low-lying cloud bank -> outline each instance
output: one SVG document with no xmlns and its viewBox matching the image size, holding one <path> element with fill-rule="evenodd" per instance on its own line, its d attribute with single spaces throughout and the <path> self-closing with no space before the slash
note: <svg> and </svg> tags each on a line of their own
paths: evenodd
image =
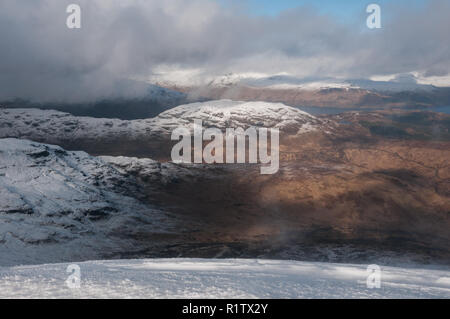
<svg viewBox="0 0 450 319">
<path fill-rule="evenodd" d="M 365 27 L 366 12 L 362 12 L 358 23 L 347 23 L 319 13 L 310 7 L 302 7 L 284 12 L 274 17 L 254 16 L 240 7 L 225 8 L 213 0 L 72 0 L 68 1 L 40 0 L 26 1 L 4 0 L 0 4 L 0 39 L 2 46 L 0 53 L 0 100 L 19 98 L 40 101 L 79 102 L 118 97 L 136 97 L 148 94 L 145 86 L 123 85 L 123 79 L 147 78 L 163 67 L 198 70 L 199 77 L 230 72 L 259 72 L 269 74 L 284 72 L 300 77 L 314 77 L 318 76 L 356 78 L 413 72 L 417 72 L 425 77 L 448 76 L 450 72 L 450 21 L 448 17 L 450 2 L 443 0 L 429 0 L 420 8 L 408 6 L 407 1 L 383 6 L 383 29 L 370 30 Z M 66 7 L 71 3 L 78 3 L 82 10 L 82 29 L 68 29 Z"/>
</svg>

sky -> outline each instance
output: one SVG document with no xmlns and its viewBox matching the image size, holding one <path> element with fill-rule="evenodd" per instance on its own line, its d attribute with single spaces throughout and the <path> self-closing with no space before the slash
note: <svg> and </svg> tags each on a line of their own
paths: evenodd
<svg viewBox="0 0 450 319">
<path fill-rule="evenodd" d="M 185 76 L 191 74 L 197 81 L 229 73 L 276 74 L 285 73 L 302 78 L 367 78 L 388 76 L 395 74 L 413 73 L 425 79 L 448 78 L 450 74 L 450 0 L 377 0 L 382 10 L 382 29 L 367 29 L 365 6 L 371 1 L 341 0 L 299 1 L 289 0 L 270 1 L 266 0 L 62 0 L 1 0 L 0 7 L 0 101 L 17 98 L 47 102 L 81 102 L 106 98 L 139 96 L 145 93 L 141 86 L 135 87 L 124 79 L 146 79 L 162 72 Z M 66 7 L 72 3 L 81 5 L 82 29 L 68 29 Z"/>
<path fill-rule="evenodd" d="M 319 1 L 303 0 L 281 0 L 277 1 L 269 0 L 244 0 L 249 11 L 256 15 L 262 15 L 275 16 L 283 11 L 304 6 L 311 6 L 316 8 L 321 12 L 343 17 L 351 17 L 358 10 L 364 10 L 368 2 L 359 0 L 323 0 Z M 229 0 L 220 0 L 219 2 L 224 6 L 228 6 L 235 1 Z M 380 1 L 383 2 L 387 1 Z"/>
<path fill-rule="evenodd" d="M 390 5 L 395 3 L 397 5 L 421 7 L 428 1 L 424 0 L 342 0 L 235 0 L 217 0 L 223 7 L 229 7 L 239 3 L 244 6 L 249 13 L 253 15 L 268 16 L 276 16 L 284 11 L 304 7 L 312 7 L 322 14 L 328 14 L 337 17 L 342 21 L 354 20 L 360 16 L 361 12 L 365 12 L 367 5 L 373 3 L 379 4 L 381 7 Z"/>
</svg>

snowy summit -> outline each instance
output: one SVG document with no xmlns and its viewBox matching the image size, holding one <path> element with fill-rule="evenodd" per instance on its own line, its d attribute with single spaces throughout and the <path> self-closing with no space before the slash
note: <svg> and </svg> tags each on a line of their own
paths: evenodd
<svg viewBox="0 0 450 319">
<path fill-rule="evenodd" d="M 279 103 L 257 102 L 246 102 L 227 100 L 212 101 L 182 105 L 164 112 L 159 115 L 156 119 L 161 126 L 166 127 L 174 124 L 179 125 L 187 125 L 197 119 L 203 120 L 205 126 L 223 129 L 229 127 L 234 128 L 238 127 L 247 128 L 252 126 L 256 127 L 275 128 L 282 130 L 293 128 L 297 128 L 299 132 L 304 132 L 316 130 L 323 122 L 315 117 L 298 109 Z"/>
<path fill-rule="evenodd" d="M 195 120 L 202 120 L 205 127 L 215 127 L 220 129 L 241 127 L 245 129 L 251 126 L 270 128 L 275 128 L 300 134 L 319 130 L 327 131 L 332 124 L 330 121 L 320 119 L 298 109 L 280 103 L 258 102 L 245 102 L 226 100 L 199 102 L 179 106 L 164 112 L 153 118 L 141 120 L 127 120 L 81 117 L 57 111 L 33 109 L 0 109 L 0 138 L 10 137 L 36 140 L 56 144 L 65 141 L 84 139 L 102 139 L 127 138 L 136 139 L 146 137 L 170 135 L 173 130 L 180 126 L 192 126 Z"/>
</svg>

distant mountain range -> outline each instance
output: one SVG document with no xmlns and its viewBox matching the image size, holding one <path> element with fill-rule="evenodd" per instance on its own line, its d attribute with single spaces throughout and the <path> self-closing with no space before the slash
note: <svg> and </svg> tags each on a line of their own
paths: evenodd
<svg viewBox="0 0 450 319">
<path fill-rule="evenodd" d="M 399 107 L 414 108 L 450 105 L 450 87 L 438 87 L 427 84 L 420 84 L 413 75 L 405 75 L 399 76 L 389 81 L 375 81 L 367 79 L 304 78 L 299 78 L 287 75 L 260 76 L 241 74 L 229 74 L 214 78 L 203 85 L 190 85 L 189 81 L 163 80 L 154 82 L 159 86 L 179 91 L 188 94 L 190 100 L 213 99 L 226 99 L 252 101 L 281 102 L 291 106 L 305 106 L 351 108 L 357 107 L 366 108 Z"/>
<path fill-rule="evenodd" d="M 120 82 L 123 87 L 118 85 L 118 94 L 89 102 L 37 102 L 19 98 L 0 101 L 0 108 L 37 108 L 47 110 L 56 110 L 69 113 L 76 116 L 85 116 L 99 118 L 117 118 L 123 120 L 130 120 L 152 118 L 163 112 L 180 105 L 196 102 L 201 102 L 226 99 L 236 101 L 256 101 L 280 103 L 295 107 L 308 107 L 359 108 L 428 108 L 436 106 L 450 106 L 450 87 L 438 87 L 431 85 L 418 83 L 414 77 L 408 76 L 399 77 L 390 81 L 375 81 L 364 79 L 354 79 L 348 80 L 328 78 L 311 78 L 303 79 L 287 75 L 277 75 L 265 77 L 248 74 L 229 74 L 213 78 L 201 85 L 198 81 L 189 81 L 185 79 L 179 79 L 163 80 L 153 79 L 153 84 L 141 81 L 125 80 Z M 132 89 L 136 86 L 136 92 Z"/>
</svg>

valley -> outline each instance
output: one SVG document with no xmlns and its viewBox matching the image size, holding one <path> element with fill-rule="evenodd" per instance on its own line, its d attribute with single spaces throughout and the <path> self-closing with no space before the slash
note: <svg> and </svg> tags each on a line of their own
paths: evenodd
<svg viewBox="0 0 450 319">
<path fill-rule="evenodd" d="M 0 110 L 0 136 L 34 140 L 38 142 L 57 144 L 69 151 L 83 150 L 95 156 L 131 186 L 116 187 L 127 184 L 112 182 L 114 191 L 137 200 L 142 205 L 161 211 L 170 225 L 170 231 L 155 231 L 154 223 L 144 221 L 132 232 L 116 232 L 113 236 L 133 242 L 133 248 L 126 246 L 102 251 L 103 258 L 177 257 L 268 258 L 360 263 L 381 260 L 388 264 L 409 262 L 450 264 L 449 237 L 450 219 L 450 158 L 449 116 L 433 112 L 399 111 L 355 112 L 315 117 L 278 104 L 262 103 L 258 105 L 259 111 L 251 111 L 254 106 L 235 102 L 218 102 L 181 106 L 152 119 L 128 121 L 76 117 L 59 112 L 24 109 Z M 170 129 L 181 123 L 189 124 L 191 119 L 200 117 L 208 127 L 226 128 L 214 118 L 224 105 L 233 109 L 226 125 L 252 126 L 252 121 L 261 121 L 258 112 L 269 125 L 280 127 L 280 169 L 276 175 L 260 175 L 258 164 L 170 164 Z M 283 122 L 279 112 L 294 112 Z M 269 110 L 277 110 L 273 122 Z"/>
</svg>

